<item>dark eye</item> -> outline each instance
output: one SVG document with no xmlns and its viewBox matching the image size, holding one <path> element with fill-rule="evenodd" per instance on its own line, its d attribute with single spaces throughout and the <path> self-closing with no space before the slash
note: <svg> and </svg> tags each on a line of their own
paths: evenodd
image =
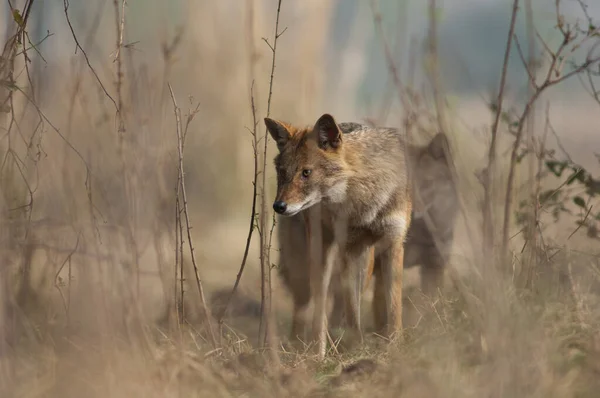
<svg viewBox="0 0 600 398">
<path fill-rule="evenodd" d="M 310 175 L 311 174 L 311 170 L 309 169 L 306 169 L 302 170 L 302 178 L 307 179 Z"/>
</svg>

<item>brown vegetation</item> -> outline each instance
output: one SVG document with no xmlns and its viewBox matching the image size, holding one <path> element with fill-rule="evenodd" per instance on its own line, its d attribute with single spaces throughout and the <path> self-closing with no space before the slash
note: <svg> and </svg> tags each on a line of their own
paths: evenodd
<svg viewBox="0 0 600 398">
<path fill-rule="evenodd" d="M 159 2 L 93 1 L 83 7 L 67 0 L 51 13 L 36 0 L 9 0 L 0 9 L 6 23 L 0 65 L 0 397 L 250 396 L 571 397 L 595 396 L 600 388 L 600 255 L 597 230 L 600 187 L 593 151 L 574 153 L 559 137 L 582 121 L 581 114 L 568 119 L 573 124 L 557 127 L 554 88 L 579 78 L 588 95 L 575 109 L 593 120 L 600 105 L 598 62 L 600 55 L 600 23 L 587 14 L 583 1 L 579 21 L 564 12 L 560 0 L 547 9 L 555 14 L 558 44 L 546 43 L 534 25 L 530 1 L 513 0 L 516 15 L 526 14 L 528 44 L 537 43 L 535 53 L 512 33 L 507 38 L 506 63 L 522 63 L 530 82 L 524 102 L 511 99 L 511 89 L 501 82 L 486 113 L 471 106 L 469 126 L 460 125 L 461 113 L 447 105 L 437 53 L 436 2 L 431 0 L 426 70 L 432 89 L 422 89 L 394 60 L 394 51 L 376 1 L 371 1 L 372 22 L 392 79 L 390 87 L 403 107 L 393 122 L 407 129 L 410 140 L 425 141 L 441 130 L 450 138 L 462 211 L 444 294 L 433 303 L 417 291 L 409 274 L 405 281 L 405 328 L 402 342 L 367 334 L 364 345 L 347 351 L 333 335 L 325 359 L 319 362 L 308 347 L 290 347 L 277 333 L 290 327 L 290 300 L 278 279 L 270 277 L 277 247 L 269 205 L 275 193 L 271 160 L 276 150 L 258 121 L 271 112 L 288 121 L 310 120 L 321 113 L 355 112 L 349 99 L 326 90 L 323 54 L 334 4 L 329 1 L 232 1 Z M 485 148 L 470 132 L 478 122 L 485 124 Z M 45 25 L 50 26 L 48 34 L 33 41 L 33 29 Z M 354 20 L 357 38 L 367 22 Z M 165 18 L 182 15 L 176 28 Z M 240 287 L 232 290 L 238 271 Z M 260 240 L 251 238 L 256 225 Z"/>
</svg>

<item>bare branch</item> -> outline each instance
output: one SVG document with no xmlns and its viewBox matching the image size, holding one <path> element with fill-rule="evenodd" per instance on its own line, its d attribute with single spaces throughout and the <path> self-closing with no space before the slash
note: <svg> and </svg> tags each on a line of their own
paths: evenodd
<svg viewBox="0 0 600 398">
<path fill-rule="evenodd" d="M 73 255 L 77 250 L 79 245 L 79 241 L 81 236 L 80 232 L 77 237 L 76 243 L 74 247 L 67 256 L 57 271 L 54 279 L 55 283 L 55 287 L 58 291 L 61 297 L 65 311 L 65 314 L 67 318 L 67 325 L 69 324 L 70 314 L 70 301 L 64 297 L 61 287 L 61 280 L 60 276 L 59 276 L 67 262 L 71 263 L 70 262 Z M 70 268 L 69 267 L 68 284 L 70 292 L 71 274 Z M 69 292 L 69 297 L 71 296 Z"/>
<path fill-rule="evenodd" d="M 494 233 L 493 234 L 492 205 L 493 189 L 492 184 L 494 180 L 493 171 L 494 171 L 496 155 L 497 135 L 500 119 L 502 113 L 505 87 L 510 54 L 518 10 L 519 0 L 514 0 L 513 5 L 507 41 L 501 75 L 500 84 L 498 95 L 495 105 L 495 117 L 491 129 L 491 140 L 488 153 L 488 163 L 486 172 L 483 176 L 484 197 L 483 210 L 483 226 L 484 248 L 486 255 L 493 253 Z"/>
<path fill-rule="evenodd" d="M 251 86 L 251 108 L 253 119 L 253 128 L 251 131 L 253 138 L 254 164 L 253 191 L 252 201 L 249 230 L 247 237 L 243 256 L 239 271 L 237 275 L 235 283 L 224 308 L 218 319 L 219 324 L 223 324 L 223 319 L 229 307 L 231 300 L 237 289 L 241 279 L 246 263 L 252 238 L 253 233 L 255 226 L 255 220 L 257 196 L 258 163 L 257 142 L 257 127 L 258 123 L 256 117 L 256 111 L 254 99 L 254 80 Z"/>
<path fill-rule="evenodd" d="M 570 239 L 575 233 L 579 231 L 580 228 L 584 225 L 588 218 L 590 214 L 593 207 L 593 205 L 590 205 L 586 212 L 586 213 L 583 219 L 579 224 L 577 228 L 568 236 L 567 240 L 571 240 Z"/>
<path fill-rule="evenodd" d="M 206 319 L 213 348 L 217 348 L 217 343 L 212 325 L 212 317 L 210 309 L 207 304 L 205 297 L 203 288 L 199 273 L 195 255 L 195 251 L 193 245 L 191 235 L 191 225 L 188 211 L 183 162 L 182 128 L 182 124 L 180 114 L 180 110 L 177 104 L 170 82 L 168 85 L 173 104 L 176 121 L 176 128 L 178 144 L 180 187 L 183 201 L 183 205 L 182 209 L 185 217 L 188 243 L 192 262 L 195 273 L 197 287 L 205 314 Z"/>
<path fill-rule="evenodd" d="M 181 217 L 182 210 L 181 207 L 180 195 L 181 179 L 182 174 L 178 168 L 178 176 L 175 191 L 175 197 L 176 201 L 175 206 L 175 232 L 176 236 L 175 243 L 175 298 L 176 313 L 178 314 L 179 323 L 182 324 L 185 319 L 185 306 L 184 297 L 185 293 L 184 282 L 185 281 L 184 272 L 183 250 L 184 244 L 183 239 L 183 227 Z M 179 271 L 180 299 L 178 304 L 177 297 L 177 281 L 178 269 Z"/>
<path fill-rule="evenodd" d="M 375 28 L 377 33 L 381 38 L 388 69 L 393 79 L 394 85 L 398 91 L 400 101 L 408 118 L 411 112 L 411 105 L 405 87 L 400 78 L 398 70 L 393 59 L 392 53 L 383 31 L 381 14 L 375 0 L 370 0 L 370 5 L 373 15 Z"/>
<path fill-rule="evenodd" d="M 86 52 L 80 44 L 78 40 L 68 14 L 69 0 L 63 0 L 65 17 L 71 32 L 77 48 L 81 51 L 91 72 L 92 72 L 104 93 L 111 101 L 117 111 L 119 108 L 116 101 L 114 99 L 108 92 L 105 87 L 100 78 L 91 64 L 88 56 Z"/>
<path fill-rule="evenodd" d="M 268 45 L 272 52 L 275 52 L 275 50 L 273 46 L 268 42 L 268 39 L 264 38 L 261 39 Z"/>
<path fill-rule="evenodd" d="M 116 47 L 115 60 L 117 64 L 117 78 L 116 82 L 117 94 L 117 120 L 118 124 L 117 131 L 119 133 L 125 132 L 125 126 L 123 116 L 123 104 L 122 91 L 123 79 L 122 64 L 121 49 L 123 46 L 123 40 L 125 24 L 125 10 L 126 0 L 121 0 L 121 11 L 119 11 L 119 7 L 118 0 L 114 0 L 115 16 L 116 21 L 115 25 L 117 30 L 116 33 Z"/>
<path fill-rule="evenodd" d="M 271 274 L 270 257 L 271 243 L 265 234 L 267 230 L 267 219 L 268 209 L 267 205 L 266 184 L 267 157 L 268 151 L 268 141 L 269 135 L 265 126 L 264 140 L 261 189 L 261 197 L 260 228 L 259 232 L 261 252 L 260 250 L 261 274 L 261 317 L 259 327 L 259 345 L 268 345 L 272 361 L 277 368 L 279 364 L 279 358 L 276 351 L 275 334 L 275 326 L 273 320 L 271 290 Z M 282 0 L 279 0 L 277 9 L 273 42 L 272 46 L 265 40 L 272 50 L 272 60 L 269 87 L 269 93 L 267 103 L 267 110 L 266 117 L 270 116 L 271 103 L 272 97 L 276 59 L 276 50 L 279 37 L 286 31 L 279 32 L 279 23 Z"/>
<path fill-rule="evenodd" d="M 535 89 L 539 88 L 537 86 L 535 77 L 530 65 L 531 63 L 532 62 L 526 60 L 519 42 L 517 35 L 514 35 L 515 46 L 516 46 L 519 56 L 523 64 L 529 79 L 530 85 Z"/>
</svg>

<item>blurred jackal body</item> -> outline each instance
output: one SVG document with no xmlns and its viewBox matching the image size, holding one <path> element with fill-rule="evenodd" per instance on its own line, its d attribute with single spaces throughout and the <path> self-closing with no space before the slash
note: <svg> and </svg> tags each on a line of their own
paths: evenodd
<svg viewBox="0 0 600 398">
<path fill-rule="evenodd" d="M 430 297 L 443 287 L 444 270 L 454 238 L 454 227 L 458 210 L 458 199 L 450 168 L 452 161 L 446 137 L 441 132 L 424 145 L 412 145 L 408 148 L 407 159 L 409 161 L 411 190 L 413 209 L 404 247 L 404 269 L 420 265 L 422 291 Z M 294 303 L 294 310 L 291 337 L 304 336 L 304 322 L 302 314 L 310 303 L 311 293 L 305 211 L 290 217 L 280 217 L 278 221 L 278 236 L 280 252 L 279 261 L 279 274 L 292 296 Z M 331 290 L 334 296 L 331 325 L 339 327 L 344 310 L 343 292 L 336 276 L 332 280 Z M 381 283 L 380 271 L 375 265 L 373 252 L 370 252 L 361 289 L 366 288 L 373 272 L 377 283 Z M 380 312 L 382 298 L 376 288 L 373 300 L 373 307 L 376 325 L 381 322 L 377 318 L 383 315 Z M 330 226 L 324 221 L 322 238 L 324 247 L 329 247 L 333 239 L 333 234 Z M 357 130 L 366 127 L 354 124 L 340 124 L 343 132 L 350 136 Z"/>
<path fill-rule="evenodd" d="M 316 306 L 323 298 L 316 287 L 321 285 L 323 277 L 323 265 L 338 257 L 341 263 L 334 284 L 340 284 L 349 325 L 360 330 L 360 289 L 369 258 L 373 258 L 374 266 L 378 271 L 375 289 L 378 300 L 374 303 L 378 330 L 389 335 L 402 327 L 402 300 L 403 245 L 410 220 L 412 206 L 407 173 L 404 140 L 400 131 L 390 128 L 374 128 L 354 123 L 336 123 L 331 115 L 325 114 L 310 128 L 301 129 L 270 119 L 264 119 L 269 131 L 278 145 L 279 153 L 275 158 L 278 186 L 274 209 L 279 215 L 279 236 L 283 243 L 281 256 L 283 260 L 282 275 L 295 296 L 296 310 L 314 297 Z M 321 210 L 323 229 L 322 256 L 311 265 L 309 254 L 314 247 L 307 240 L 307 235 L 302 218 L 316 209 Z M 295 326 L 300 321 L 295 310 Z M 334 254 L 333 247 L 339 251 L 339 257 Z"/>
</svg>

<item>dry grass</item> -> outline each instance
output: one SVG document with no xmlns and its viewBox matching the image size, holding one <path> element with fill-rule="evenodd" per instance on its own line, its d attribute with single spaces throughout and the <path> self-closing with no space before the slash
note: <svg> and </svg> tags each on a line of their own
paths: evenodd
<svg viewBox="0 0 600 398">
<path fill-rule="evenodd" d="M 218 349 L 212 348 L 187 252 L 184 263 L 184 323 L 176 322 L 180 281 L 175 278 L 175 189 L 177 182 L 177 135 L 167 83 L 171 83 L 184 120 L 198 108 L 185 139 L 185 170 L 193 240 L 199 269 L 213 314 L 217 314 L 232 286 L 244 251 L 253 178 L 251 136 L 250 87 L 255 76 L 255 96 L 259 121 L 266 111 L 272 52 L 260 38 L 272 36 L 277 1 L 199 1 L 167 6 L 163 2 L 146 0 L 144 7 L 132 1 L 125 8 L 124 35 L 119 53 L 123 75 L 118 89 L 115 45 L 119 40 L 115 12 L 123 3 L 94 1 L 84 10 L 70 4 L 69 15 L 75 33 L 99 79 L 93 75 L 80 50 L 73 54 L 74 41 L 61 6 L 47 21 L 54 35 L 38 47 L 45 61 L 32 50 L 27 52 L 42 72 L 29 65 L 30 83 L 22 55 L 16 57 L 12 112 L 0 114 L 0 151 L 4 160 L 0 175 L 0 325 L 0 395 L 8 397 L 221 397 L 238 396 L 501 397 L 593 397 L 600 388 L 600 250 L 582 232 L 566 240 L 573 229 L 572 220 L 544 224 L 544 244 L 538 248 L 535 282 L 530 290 L 516 290 L 512 280 L 527 257 L 521 253 L 522 236 L 512 239 L 508 272 L 498 272 L 480 251 L 479 234 L 468 235 L 479 228 L 481 188 L 473 171 L 485 164 L 484 145 L 471 131 L 490 122 L 490 114 L 464 101 L 453 112 L 451 138 L 462 195 L 468 211 L 458 231 L 448 286 L 443 299 L 433 304 L 417 293 L 415 272 L 408 272 L 404 340 L 389 342 L 370 334 L 364 347 L 346 347 L 343 342 L 331 349 L 323 363 L 308 348 L 285 340 L 290 325 L 291 303 L 277 278 L 272 279 L 281 368 L 272 372 L 269 355 L 256 348 L 260 310 L 260 284 L 258 238 L 253 241 L 242 282 L 221 332 Z M 334 9 L 332 0 L 283 1 L 280 25 L 287 28 L 278 45 L 271 115 L 292 121 L 309 122 L 330 108 L 357 121 L 367 116 L 346 93 L 360 84 L 348 78 L 332 88 L 323 59 Z M 582 113 L 592 118 L 598 110 L 589 106 L 568 120 L 570 108 L 557 110 L 557 128 L 574 126 L 583 131 Z M 498 162 L 505 162 L 511 139 L 500 136 Z M 516 197 L 528 179 L 524 168 L 515 180 Z M 369 18 L 356 21 L 355 38 L 363 26 L 373 26 Z M 355 76 L 354 65 L 343 65 L 340 76 Z M 274 192 L 272 169 L 267 168 L 268 196 Z M 495 218 L 500 219 L 502 198 L 493 203 Z M 506 172 L 499 171 L 495 184 L 506 185 Z M 113 98 L 122 97 L 113 104 L 97 80 Z M 346 51 L 351 55 L 355 49 L 350 42 Z"/>
</svg>

